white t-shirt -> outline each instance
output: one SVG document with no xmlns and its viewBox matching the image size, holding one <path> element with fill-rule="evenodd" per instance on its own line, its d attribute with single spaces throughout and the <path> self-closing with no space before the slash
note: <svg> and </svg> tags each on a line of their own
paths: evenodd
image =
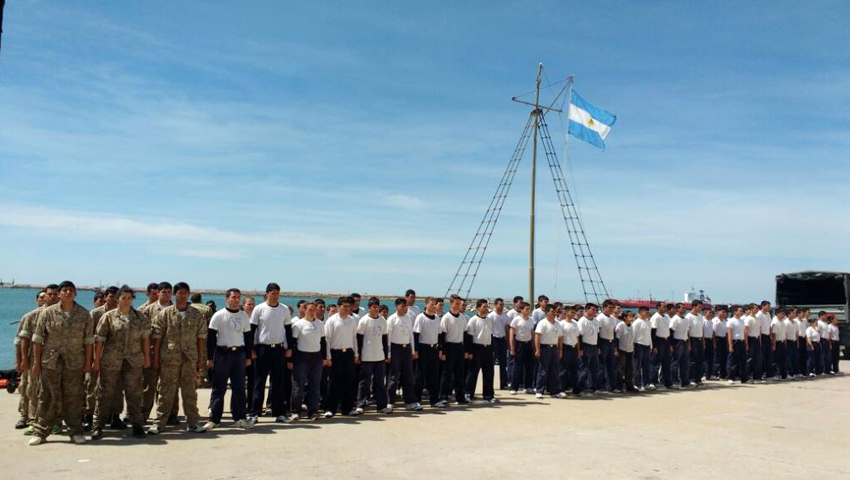
<svg viewBox="0 0 850 480">
<path fill-rule="evenodd" d="M 387 320 L 380 315 L 376 318 L 371 317 L 368 313 L 359 318 L 357 329 L 357 334 L 363 335 L 363 339 L 361 355 L 361 361 L 366 362 L 373 362 L 385 360 L 383 341 L 383 336 L 388 333 Z"/>
<path fill-rule="evenodd" d="M 557 346 L 558 342 L 558 338 L 563 336 L 563 332 L 560 323 L 556 320 L 551 321 L 545 319 L 540 321 L 535 328 L 535 333 L 540 335 L 540 344 L 542 345 Z"/>
<path fill-rule="evenodd" d="M 579 333 L 580 333 L 582 342 L 591 345 L 597 345 L 598 343 L 599 325 L 597 319 L 590 319 L 586 317 L 582 317 L 578 322 Z"/>
<path fill-rule="evenodd" d="M 839 329 L 836 325 L 830 325 L 829 328 L 830 334 L 830 338 L 833 342 L 837 342 L 840 340 L 840 336 Z M 833 348 L 837 348 L 839 347 L 834 345 Z"/>
<path fill-rule="evenodd" d="M 578 338 L 579 334 L 577 323 L 575 320 L 569 320 L 563 319 L 558 321 L 561 325 L 564 337 L 563 342 L 564 345 L 567 346 L 575 347 L 578 342 Z"/>
<path fill-rule="evenodd" d="M 686 340 L 688 337 L 688 333 L 690 329 L 690 321 L 677 315 L 672 316 L 670 324 L 670 328 L 673 332 L 674 339 L 679 340 Z"/>
<path fill-rule="evenodd" d="M 472 336 L 473 342 L 474 344 L 486 346 L 492 344 L 493 330 L 493 322 L 490 316 L 486 314 L 485 318 L 482 318 L 476 314 L 467 322 L 467 326 L 466 333 Z"/>
<path fill-rule="evenodd" d="M 775 341 L 780 342 L 784 342 L 786 338 L 785 325 L 784 321 L 779 319 L 778 317 L 774 317 L 771 323 L 771 331 L 775 336 Z"/>
<path fill-rule="evenodd" d="M 324 336 L 324 325 L 323 321 L 316 319 L 309 321 L 305 319 L 297 318 L 292 325 L 292 332 L 293 338 L 297 339 L 297 350 L 301 352 L 310 353 L 319 352 L 321 345 L 321 340 Z"/>
<path fill-rule="evenodd" d="M 530 319 L 524 319 L 521 315 L 517 315 L 511 322 L 511 327 L 514 331 L 515 341 L 519 341 L 526 342 L 531 340 L 534 329 L 534 322 Z"/>
<path fill-rule="evenodd" d="M 244 338 L 243 334 L 251 331 L 250 320 L 245 312 L 241 310 L 233 312 L 225 308 L 217 311 L 213 316 L 210 321 L 209 329 L 217 331 L 216 341 L 216 345 L 220 347 L 233 347 L 244 346 Z"/>
<path fill-rule="evenodd" d="M 504 311 L 500 314 L 498 314 L 494 311 L 491 312 L 486 316 L 491 319 L 493 330 L 492 336 L 498 338 L 505 338 L 506 334 L 506 326 L 508 326 L 511 320 L 507 313 Z"/>
<path fill-rule="evenodd" d="M 530 318 L 535 326 L 546 317 L 546 314 L 544 310 L 540 308 L 537 308 L 532 311 Z"/>
<path fill-rule="evenodd" d="M 785 341 L 796 341 L 798 335 L 798 331 L 797 327 L 792 320 L 787 316 L 784 321 L 785 329 Z"/>
<path fill-rule="evenodd" d="M 757 320 L 760 327 L 760 331 L 761 335 L 770 335 L 770 330 L 772 319 L 770 314 L 760 310 L 755 314 L 755 319 Z"/>
<path fill-rule="evenodd" d="M 338 350 L 353 349 L 355 357 L 359 356 L 356 339 L 357 320 L 352 315 L 342 318 L 337 312 L 324 323 L 326 341 L 327 341 L 329 350 Z"/>
<path fill-rule="evenodd" d="M 456 317 L 450 310 L 442 317 L 440 325 L 441 332 L 445 334 L 445 343 L 463 343 L 463 336 L 466 329 L 467 322 L 467 318 L 464 313 L 459 313 Z"/>
<path fill-rule="evenodd" d="M 748 336 L 752 338 L 753 337 L 758 337 L 760 334 L 760 327 L 759 323 L 754 316 L 746 315 L 742 317 L 744 322 L 745 327 L 747 327 Z"/>
<path fill-rule="evenodd" d="M 413 329 L 413 323 L 409 311 L 404 315 L 398 315 L 398 313 L 394 313 L 387 319 L 388 339 L 390 344 L 403 345 L 409 345 L 411 352 L 415 352 Z"/>
<path fill-rule="evenodd" d="M 685 315 L 685 319 L 689 324 L 689 330 L 688 335 L 692 338 L 703 338 L 703 322 L 704 318 L 702 315 L 696 314 L 696 315 L 690 312 Z"/>
<path fill-rule="evenodd" d="M 434 345 L 438 343 L 438 339 L 440 332 L 440 317 L 436 316 L 430 317 L 425 313 L 420 313 L 415 319 L 413 328 L 413 332 L 419 334 L 419 343 L 427 345 Z"/>
<path fill-rule="evenodd" d="M 618 348 L 623 351 L 628 352 L 633 352 L 634 348 L 635 338 L 634 331 L 631 325 L 628 325 L 624 322 L 620 322 L 615 329 L 616 336 L 619 341 Z"/>
<path fill-rule="evenodd" d="M 741 319 L 737 318 L 733 316 L 726 321 L 726 326 L 727 330 L 732 332 L 732 340 L 744 340 L 744 336 L 745 322 Z"/>
<path fill-rule="evenodd" d="M 251 325 L 257 325 L 257 329 L 255 333 L 255 344 L 284 344 L 288 349 L 285 327 L 291 324 L 291 316 L 289 310 L 282 304 L 273 307 L 264 302 L 255 307 L 252 313 L 250 321 Z"/>
<path fill-rule="evenodd" d="M 614 340 L 615 330 L 618 320 L 612 316 L 609 316 L 603 313 L 599 313 L 596 318 L 596 320 L 599 326 L 599 338 L 604 339 L 610 341 Z"/>
<path fill-rule="evenodd" d="M 638 317 L 633 322 L 631 326 L 634 333 L 634 342 L 644 346 L 651 346 L 652 344 L 651 328 L 648 320 L 644 320 Z"/>
<path fill-rule="evenodd" d="M 718 317 L 716 317 L 712 320 L 714 336 L 726 339 L 727 322 L 726 320 L 722 320 Z"/>
<path fill-rule="evenodd" d="M 666 313 L 662 315 L 657 311 L 650 319 L 651 328 L 656 330 L 656 337 L 661 338 L 669 338 L 670 332 L 670 325 L 671 321 L 670 317 Z"/>
<path fill-rule="evenodd" d="M 817 328 L 810 326 L 809 326 L 806 331 L 806 338 L 812 342 L 813 344 L 821 342 L 820 341 L 820 335 Z"/>
</svg>

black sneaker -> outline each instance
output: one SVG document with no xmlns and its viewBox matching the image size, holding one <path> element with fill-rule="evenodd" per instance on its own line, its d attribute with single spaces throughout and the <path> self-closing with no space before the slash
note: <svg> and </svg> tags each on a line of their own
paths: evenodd
<svg viewBox="0 0 850 480">
<path fill-rule="evenodd" d="M 27 427 L 27 423 L 25 420 L 21 419 L 17 421 L 15 425 L 15 429 L 23 429 Z"/>
<path fill-rule="evenodd" d="M 100 440 L 103 436 L 101 428 L 96 428 L 92 430 L 91 440 Z"/>
<path fill-rule="evenodd" d="M 110 424 L 110 428 L 117 430 L 123 430 L 127 429 L 127 425 L 121 420 L 119 416 L 115 415 L 112 419 L 111 423 Z"/>
<path fill-rule="evenodd" d="M 84 433 L 85 432 L 90 432 L 92 429 L 93 416 L 88 414 L 83 416 L 83 420 L 82 425 Z"/>
<path fill-rule="evenodd" d="M 132 436 L 136 438 L 146 438 L 146 434 L 142 426 L 140 425 L 133 425 L 132 428 Z"/>
</svg>

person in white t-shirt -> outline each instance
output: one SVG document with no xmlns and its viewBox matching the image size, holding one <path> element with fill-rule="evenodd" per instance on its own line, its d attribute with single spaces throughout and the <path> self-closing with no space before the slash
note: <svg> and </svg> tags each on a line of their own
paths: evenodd
<svg viewBox="0 0 850 480">
<path fill-rule="evenodd" d="M 839 368 L 840 354 L 840 333 L 838 323 L 838 319 L 833 315 L 830 321 L 829 331 L 832 348 L 832 374 L 840 374 Z"/>
<path fill-rule="evenodd" d="M 637 388 L 640 391 L 647 389 L 651 391 L 657 388 L 652 382 L 651 375 L 651 368 L 650 364 L 652 347 L 652 332 L 651 330 L 649 308 L 645 306 L 641 306 L 638 310 L 638 314 L 632 323 L 632 328 L 634 335 L 634 356 L 635 370 L 634 381 Z"/>
<path fill-rule="evenodd" d="M 570 305 L 563 308 L 559 322 L 560 323 L 564 334 L 563 343 L 563 353 L 561 361 L 561 375 L 560 380 L 562 391 L 567 392 L 571 392 L 575 395 L 581 394 L 581 385 L 578 378 L 578 370 L 580 351 L 580 347 L 578 341 L 579 333 L 577 323 L 575 319 L 577 311 L 575 306 Z"/>
<path fill-rule="evenodd" d="M 531 309 L 529 303 L 523 303 L 520 307 L 519 314 L 514 317 L 510 324 L 509 339 L 510 356 L 514 359 L 511 388 L 510 393 L 515 394 L 524 389 L 526 393 L 534 393 L 533 363 L 534 351 L 532 342 L 533 338 L 534 328 L 530 315 Z"/>
<path fill-rule="evenodd" d="M 821 352 L 821 339 L 817 324 L 815 319 L 809 319 L 809 326 L 806 330 L 806 342 L 808 354 L 808 367 L 809 377 L 814 377 L 818 374 L 822 374 L 823 368 L 823 358 Z"/>
<path fill-rule="evenodd" d="M 749 347 L 749 341 L 755 338 L 748 335 L 748 327 L 743 318 L 743 307 L 739 306 L 733 307 L 733 315 L 726 323 L 727 336 L 728 366 L 728 382 L 733 384 L 736 377 L 740 379 L 742 384 L 749 382 L 749 375 L 747 359 L 747 351 Z"/>
<path fill-rule="evenodd" d="M 716 315 L 712 320 L 713 335 L 715 339 L 715 359 L 713 371 L 714 376 L 718 377 L 723 380 L 726 380 L 728 375 L 728 354 L 727 329 L 728 308 L 724 306 L 719 306 Z"/>
<path fill-rule="evenodd" d="M 785 325 L 786 311 L 781 307 L 776 309 L 776 316 L 772 319 L 770 327 L 772 348 L 774 353 L 773 358 L 776 367 L 771 370 L 778 373 L 773 380 L 783 380 L 787 379 L 786 351 L 786 329 Z"/>
<path fill-rule="evenodd" d="M 388 393 L 384 382 L 389 352 L 388 328 L 386 319 L 379 314 L 380 300 L 376 297 L 371 297 L 368 302 L 368 310 L 363 312 L 358 321 L 357 328 L 357 342 L 361 360 L 359 382 L 357 398 L 357 409 L 361 414 L 367 406 L 370 392 L 374 393 L 377 411 L 384 413 L 392 413 L 393 407 L 388 404 Z"/>
<path fill-rule="evenodd" d="M 785 341 L 786 361 L 785 361 L 788 377 L 793 379 L 797 377 L 797 354 L 798 328 L 794 321 L 797 316 L 797 311 L 796 307 L 789 307 L 788 314 L 784 320 L 785 330 Z"/>
<path fill-rule="evenodd" d="M 566 398 L 566 394 L 562 392 L 558 379 L 559 375 L 560 359 L 563 353 L 563 332 L 556 318 L 557 313 L 554 305 L 546 305 L 545 310 L 546 316 L 535 326 L 535 355 L 539 360 L 539 369 L 536 382 L 536 398 L 543 398 L 544 387 L 551 396 L 558 398 Z"/>
<path fill-rule="evenodd" d="M 626 312 L 623 316 L 623 320 L 616 325 L 615 330 L 615 334 L 617 341 L 617 349 L 616 354 L 618 358 L 617 391 L 633 392 L 637 391 L 634 385 L 634 361 L 635 335 L 632 327 L 632 323 L 635 316 L 633 312 Z"/>
<path fill-rule="evenodd" d="M 498 365 L 500 390 L 504 390 L 508 389 L 507 360 L 508 347 L 507 346 L 507 336 L 511 319 L 505 309 L 503 298 L 496 298 L 494 302 L 494 310 L 488 313 L 488 317 L 492 322 L 493 326 L 492 339 L 492 347 L 495 360 Z"/>
</svg>

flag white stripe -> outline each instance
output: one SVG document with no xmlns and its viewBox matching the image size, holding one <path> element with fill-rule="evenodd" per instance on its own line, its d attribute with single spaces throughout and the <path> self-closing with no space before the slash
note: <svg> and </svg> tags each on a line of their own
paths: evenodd
<svg viewBox="0 0 850 480">
<path fill-rule="evenodd" d="M 588 128 L 597 132 L 604 141 L 610 130 L 610 126 L 603 123 L 595 119 L 593 119 L 590 113 L 574 104 L 570 104 L 569 115 L 569 119 L 574 121 Z"/>
</svg>

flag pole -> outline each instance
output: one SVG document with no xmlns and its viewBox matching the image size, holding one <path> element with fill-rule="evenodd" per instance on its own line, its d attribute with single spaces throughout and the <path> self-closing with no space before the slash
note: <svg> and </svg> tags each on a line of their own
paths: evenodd
<svg viewBox="0 0 850 480">
<path fill-rule="evenodd" d="M 539 105 L 540 88 L 543 65 L 541 62 L 538 67 L 538 71 L 536 81 L 534 110 L 532 115 L 534 115 L 533 132 L 531 183 L 530 220 L 529 251 L 529 298 L 528 302 L 533 305 L 534 300 L 535 262 L 535 236 L 536 170 L 536 164 L 538 136 L 538 127 L 541 111 Z"/>
</svg>

